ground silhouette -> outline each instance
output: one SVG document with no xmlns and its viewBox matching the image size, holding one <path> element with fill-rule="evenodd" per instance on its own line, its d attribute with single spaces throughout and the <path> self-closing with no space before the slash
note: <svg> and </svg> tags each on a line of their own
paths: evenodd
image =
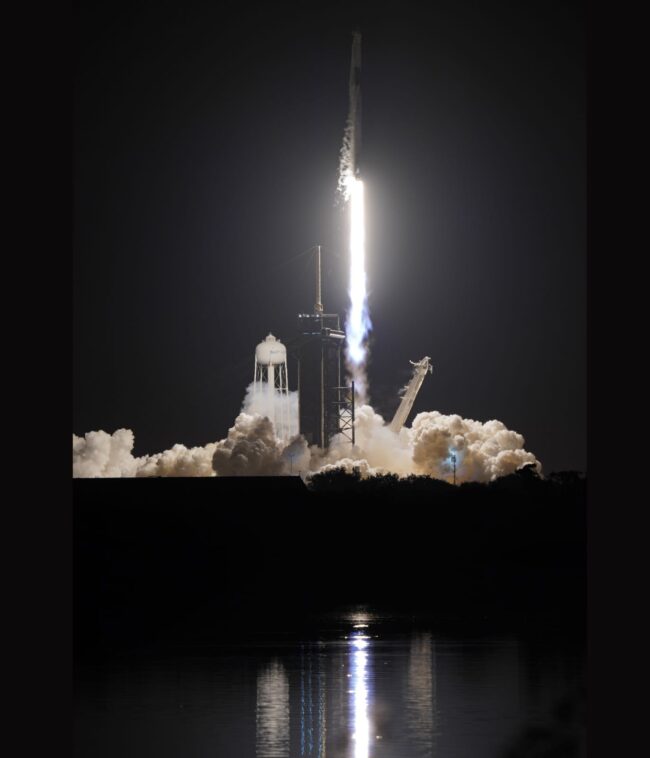
<svg viewBox="0 0 650 758">
<path fill-rule="evenodd" d="M 156 639 L 239 634 L 253 619 L 296 625 L 310 613 L 358 603 L 435 616 L 438 623 L 464 626 L 534 624 L 538 618 L 559 628 L 583 624 L 586 593 L 586 478 L 575 472 L 562 472 L 541 478 L 529 467 L 486 484 L 468 483 L 457 486 L 427 477 L 372 477 L 332 470 L 314 477 L 307 487 L 298 477 L 78 480 L 73 481 L 74 511 L 75 643 L 79 651 L 89 647 L 131 645 Z"/>
</svg>

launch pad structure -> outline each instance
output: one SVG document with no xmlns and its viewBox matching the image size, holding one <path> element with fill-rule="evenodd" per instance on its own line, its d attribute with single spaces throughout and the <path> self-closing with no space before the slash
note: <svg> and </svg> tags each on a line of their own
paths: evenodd
<svg viewBox="0 0 650 758">
<path fill-rule="evenodd" d="M 355 445 L 355 396 L 354 381 L 349 388 L 342 383 L 342 353 L 346 340 L 346 334 L 341 328 L 339 314 L 324 312 L 321 288 L 321 245 L 312 248 L 316 253 L 316 291 L 313 313 L 298 313 L 298 336 L 287 343 L 289 354 L 297 361 L 298 397 L 298 429 L 309 445 L 316 445 L 325 450 L 336 435 L 341 435 Z M 341 159 L 341 173 L 338 189 L 345 189 L 346 199 L 351 199 L 351 292 L 355 291 L 357 299 L 366 297 L 365 276 L 359 277 L 359 269 L 364 270 L 364 242 L 363 183 L 357 178 L 361 131 L 361 34 L 357 30 L 353 36 L 349 83 L 349 108 Z M 413 363 L 415 371 L 389 428 L 398 434 L 411 410 L 426 373 L 431 372 L 430 359 L 426 357 L 417 363 Z M 355 343 L 365 338 L 365 325 L 358 325 L 355 320 L 350 328 Z"/>
<path fill-rule="evenodd" d="M 289 345 L 290 354 L 296 359 L 297 365 L 299 409 L 299 430 L 310 445 L 315 444 L 325 450 L 334 436 L 340 433 L 354 445 L 354 384 L 348 387 L 343 384 L 342 371 L 342 354 L 346 336 L 340 325 L 340 314 L 324 312 L 321 293 L 321 247 L 317 246 L 316 275 L 316 297 L 313 313 L 298 313 L 298 335 Z"/>
<path fill-rule="evenodd" d="M 315 444 L 326 450 L 333 437 L 340 434 L 354 445 L 355 439 L 354 421 L 355 411 L 354 382 L 350 387 L 344 386 L 342 376 L 342 353 L 346 340 L 346 334 L 341 328 L 339 314 L 324 312 L 321 291 L 321 246 L 314 247 L 317 253 L 316 264 L 316 295 L 313 313 L 298 313 L 298 337 L 291 343 L 290 351 L 297 362 L 299 412 L 299 430 L 310 445 Z M 345 162 L 356 174 L 360 136 L 361 35 L 357 30 L 353 37 L 349 84 L 349 110 L 344 139 Z"/>
<path fill-rule="evenodd" d="M 298 334 L 284 345 L 271 334 L 256 347 L 254 397 L 269 386 L 273 399 L 288 399 L 287 366 L 287 354 L 296 361 L 298 392 L 298 430 L 310 445 L 316 445 L 325 451 L 335 435 L 340 435 L 355 446 L 355 392 L 354 381 L 348 386 L 343 383 L 342 364 L 346 333 L 341 329 L 339 313 L 325 313 L 322 302 L 321 283 L 321 247 L 316 245 L 316 295 L 313 313 L 298 313 Z M 411 380 L 404 389 L 400 404 L 388 427 L 398 435 L 408 418 L 427 373 L 432 373 L 431 358 L 426 356 L 419 361 L 410 361 L 413 368 Z M 273 422 L 281 437 L 289 439 L 291 425 L 287 403 L 280 402 L 278 409 L 273 405 Z"/>
</svg>

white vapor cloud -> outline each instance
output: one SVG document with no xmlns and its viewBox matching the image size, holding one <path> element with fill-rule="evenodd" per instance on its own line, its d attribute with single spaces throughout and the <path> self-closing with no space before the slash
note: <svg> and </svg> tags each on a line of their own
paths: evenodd
<svg viewBox="0 0 650 758">
<path fill-rule="evenodd" d="M 212 466 L 212 459 L 217 443 L 210 443 L 203 447 L 186 448 L 183 444 L 176 444 L 169 450 L 140 459 L 139 465 L 136 476 L 141 477 L 207 477 L 215 475 Z"/>
<path fill-rule="evenodd" d="M 266 417 L 241 413 L 237 418 L 226 439 L 217 443 L 213 458 L 213 469 L 219 476 L 243 476 L 280 475 L 285 473 L 285 461 L 282 455 L 284 446 L 281 440 L 277 438 L 271 421 Z"/>
<path fill-rule="evenodd" d="M 134 436 L 132 430 L 120 429 L 111 434 L 101 431 L 89 432 L 83 437 L 73 436 L 73 477 L 179 477 L 284 475 L 300 473 L 307 476 L 337 468 L 349 471 L 358 469 L 362 477 L 391 473 L 399 476 L 424 475 L 452 482 L 453 474 L 452 454 L 456 456 L 456 482 L 469 481 L 487 482 L 508 474 L 530 463 L 541 473 L 541 464 L 531 452 L 524 450 L 524 437 L 496 420 L 482 422 L 432 411 L 417 414 L 411 426 L 402 428 L 398 434 L 393 433 L 379 414 L 368 404 L 357 409 L 355 425 L 355 447 L 341 435 L 334 437 L 327 452 L 308 444 L 301 435 L 294 435 L 287 441 L 277 436 L 273 423 L 266 415 L 241 411 L 225 439 L 199 447 L 190 448 L 177 444 L 164 452 L 137 458 L 132 455 Z M 251 409 L 249 391 L 243 407 Z M 296 397 L 286 400 L 293 403 Z"/>
<path fill-rule="evenodd" d="M 266 382 L 258 383 L 252 382 L 247 388 L 241 411 L 251 416 L 255 414 L 269 418 L 273 423 L 275 432 L 280 439 L 289 440 L 298 434 L 298 420 L 299 408 L 297 391 L 292 391 L 283 396 Z"/>
<path fill-rule="evenodd" d="M 137 458 L 133 456 L 134 434 L 130 429 L 119 429 L 112 434 L 102 431 L 92 431 L 80 437 L 73 434 L 73 478 L 122 478 L 145 477 L 191 477 L 214 476 L 211 460 L 217 443 L 211 443 L 203 447 L 188 448 L 178 443 L 169 450 L 156 454 Z"/>
<path fill-rule="evenodd" d="M 80 437 L 73 434 L 73 477 L 77 478 L 122 477 L 135 477 L 139 462 L 133 457 L 134 433 L 128 429 L 118 429 L 112 435 L 102 431 L 91 431 Z"/>
<path fill-rule="evenodd" d="M 487 482 L 510 473 L 531 462 L 541 474 L 541 464 L 532 453 L 525 450 L 523 436 L 506 428 L 502 422 L 493 420 L 484 423 L 454 415 L 445 415 L 435 411 L 417 414 L 411 427 L 403 427 L 398 434 L 392 432 L 382 417 L 367 404 L 357 409 L 355 427 L 355 448 L 351 448 L 350 442 L 339 435 L 333 440 L 327 453 L 316 459 L 320 465 L 314 467 L 314 473 L 340 467 L 348 472 L 357 467 L 362 477 L 391 473 L 401 476 L 424 475 L 448 481 L 453 481 L 453 464 L 451 456 L 456 455 L 456 483 L 467 481 Z"/>
</svg>

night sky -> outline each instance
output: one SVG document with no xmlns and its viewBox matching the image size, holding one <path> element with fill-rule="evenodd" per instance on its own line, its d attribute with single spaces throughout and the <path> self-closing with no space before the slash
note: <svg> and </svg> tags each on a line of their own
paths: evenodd
<svg viewBox="0 0 650 758">
<path fill-rule="evenodd" d="M 411 375 L 409 361 L 431 355 L 434 371 L 423 384 L 413 412 L 437 410 L 483 421 L 495 418 L 524 435 L 527 448 L 541 460 L 545 471 L 586 468 L 586 182 L 585 17 L 580 2 L 468 2 L 368 4 L 259 4 L 95 0 L 79 4 L 76 31 L 74 141 L 74 433 L 133 428 L 136 455 L 159 452 L 179 442 L 191 447 L 224 438 L 253 376 L 254 346 L 271 331 L 283 341 L 295 336 L 297 312 L 313 310 L 313 267 L 304 251 L 318 242 L 323 246 L 325 308 L 344 314 L 347 303 L 346 213 L 336 202 L 338 159 L 347 112 L 349 55 L 353 29 L 363 34 L 361 175 L 367 186 L 367 253 L 372 333 L 369 378 L 372 404 L 389 419 L 398 405 L 397 392 Z"/>
</svg>

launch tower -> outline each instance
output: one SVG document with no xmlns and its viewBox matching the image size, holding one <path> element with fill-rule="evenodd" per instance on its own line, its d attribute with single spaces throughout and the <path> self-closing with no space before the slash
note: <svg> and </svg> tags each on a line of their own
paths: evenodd
<svg viewBox="0 0 650 758">
<path fill-rule="evenodd" d="M 339 314 L 324 312 L 321 296 L 321 248 L 317 246 L 317 275 L 316 300 L 313 313 L 299 313 L 298 318 L 298 334 L 293 352 L 297 360 L 299 400 L 299 428 L 309 444 L 315 444 L 325 449 L 334 435 L 341 433 L 354 443 L 354 387 L 343 386 L 341 370 L 345 333 L 340 326 Z"/>
</svg>

